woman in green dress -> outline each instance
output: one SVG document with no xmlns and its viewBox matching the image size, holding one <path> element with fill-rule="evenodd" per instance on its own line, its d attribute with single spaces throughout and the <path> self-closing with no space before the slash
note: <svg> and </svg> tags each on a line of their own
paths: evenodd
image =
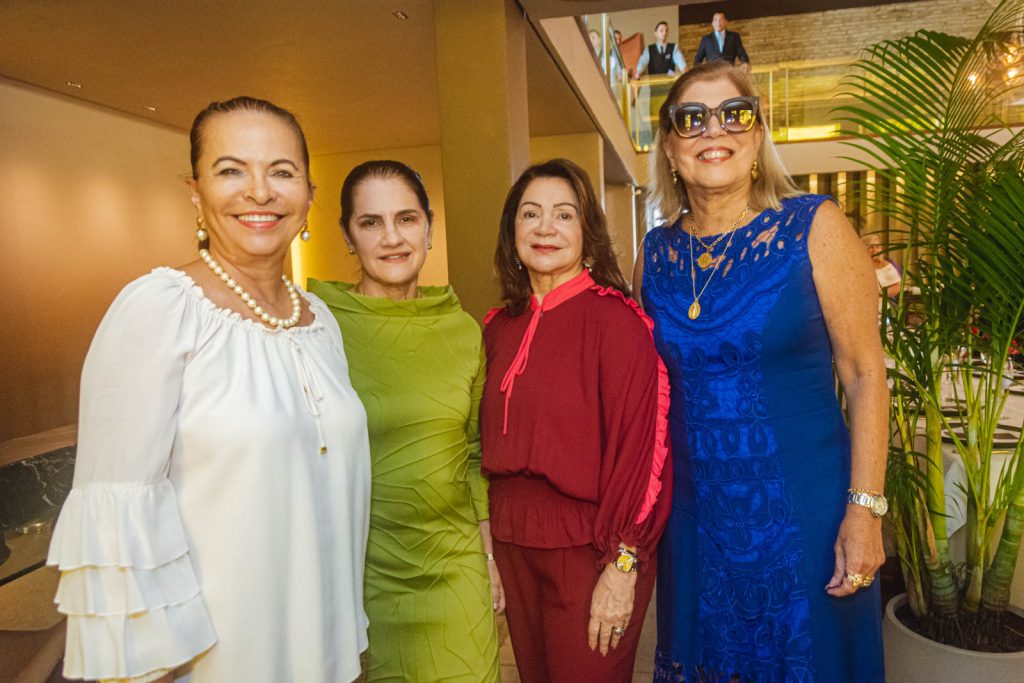
<svg viewBox="0 0 1024 683">
<path fill-rule="evenodd" d="M 358 255 L 362 272 L 357 284 L 310 280 L 309 289 L 327 303 L 341 327 L 351 380 L 365 407 L 369 421 L 372 468 L 371 513 L 365 569 L 365 606 L 369 619 L 368 681 L 461 681 L 476 683 L 499 680 L 495 614 L 504 610 L 504 595 L 491 551 L 486 481 L 480 473 L 478 410 L 485 374 L 480 327 L 461 307 L 452 287 L 420 287 L 417 280 L 430 246 L 432 213 L 420 175 L 397 161 L 371 161 L 354 168 L 343 183 L 341 225 L 350 252 Z"/>
</svg>

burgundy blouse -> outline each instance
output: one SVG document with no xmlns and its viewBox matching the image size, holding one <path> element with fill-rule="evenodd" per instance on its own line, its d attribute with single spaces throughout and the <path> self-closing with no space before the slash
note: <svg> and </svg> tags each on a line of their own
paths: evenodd
<svg viewBox="0 0 1024 683">
<path fill-rule="evenodd" d="M 540 306 L 533 297 L 529 312 L 513 317 L 504 309 L 493 310 L 484 321 L 488 373 L 480 411 L 484 471 L 490 476 L 491 533 L 500 540 L 534 548 L 561 548 L 592 544 L 610 562 L 621 543 L 637 546 L 642 560 L 653 552 L 667 519 L 671 492 L 671 460 L 667 455 L 668 378 L 651 338 L 652 323 L 633 302 L 614 289 L 596 286 L 587 271 L 547 294 Z"/>
</svg>

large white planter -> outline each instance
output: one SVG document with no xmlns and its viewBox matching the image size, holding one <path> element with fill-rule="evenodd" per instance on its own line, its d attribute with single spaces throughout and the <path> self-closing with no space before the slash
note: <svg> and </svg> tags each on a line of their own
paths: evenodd
<svg viewBox="0 0 1024 683">
<path fill-rule="evenodd" d="M 949 681 L 996 683 L 1020 683 L 1024 678 L 1024 652 L 1003 654 L 975 652 L 937 643 L 921 636 L 904 626 L 894 614 L 906 601 L 906 594 L 901 594 L 890 600 L 886 607 L 883 625 L 886 676 L 889 683 L 935 683 Z M 1019 615 L 1022 611 L 1010 606 L 1010 610 Z"/>
</svg>

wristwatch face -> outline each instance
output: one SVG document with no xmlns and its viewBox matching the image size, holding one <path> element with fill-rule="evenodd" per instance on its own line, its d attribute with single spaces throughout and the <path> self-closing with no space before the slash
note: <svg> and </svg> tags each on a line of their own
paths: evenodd
<svg viewBox="0 0 1024 683">
<path fill-rule="evenodd" d="M 637 559 L 631 554 L 623 552 L 619 554 L 615 562 L 615 565 L 618 570 L 629 573 L 635 571 L 637 566 Z"/>
<path fill-rule="evenodd" d="M 887 500 L 882 496 L 873 496 L 870 505 L 871 512 L 877 517 L 884 516 L 888 510 Z"/>
</svg>

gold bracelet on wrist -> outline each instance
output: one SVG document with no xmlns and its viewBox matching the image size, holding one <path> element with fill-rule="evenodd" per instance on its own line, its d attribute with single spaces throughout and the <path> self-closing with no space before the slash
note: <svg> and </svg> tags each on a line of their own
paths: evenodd
<svg viewBox="0 0 1024 683">
<path fill-rule="evenodd" d="M 861 493 L 873 496 L 879 496 L 884 495 L 880 492 L 868 489 L 860 488 L 849 488 L 847 493 Z"/>
</svg>

